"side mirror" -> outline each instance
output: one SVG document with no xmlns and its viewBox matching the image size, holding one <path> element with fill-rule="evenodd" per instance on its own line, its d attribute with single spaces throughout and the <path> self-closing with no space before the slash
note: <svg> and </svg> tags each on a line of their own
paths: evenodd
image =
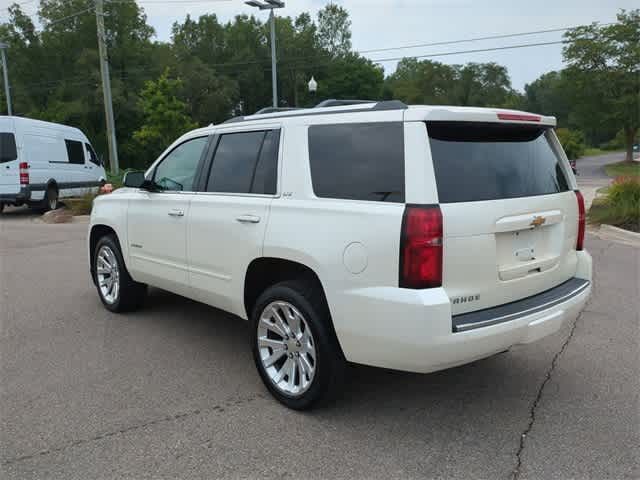
<svg viewBox="0 0 640 480">
<path fill-rule="evenodd" d="M 125 173 L 123 180 L 123 182 L 126 187 L 137 188 L 144 188 L 144 186 L 148 184 L 143 171 L 130 171 Z"/>
</svg>

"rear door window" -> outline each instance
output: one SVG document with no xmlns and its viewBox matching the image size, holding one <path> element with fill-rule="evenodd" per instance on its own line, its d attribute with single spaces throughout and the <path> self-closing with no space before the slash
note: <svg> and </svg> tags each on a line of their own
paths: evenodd
<svg viewBox="0 0 640 480">
<path fill-rule="evenodd" d="M 308 132 L 309 154 L 313 188 L 315 196 L 329 198 L 390 202 L 404 202 L 405 195 L 403 127 L 401 122 L 388 122 L 384 123 L 369 123 L 322 125 L 310 126 Z"/>
<path fill-rule="evenodd" d="M 0 132 L 0 163 L 8 162 L 17 159 L 17 151 L 14 133 Z"/>
<path fill-rule="evenodd" d="M 71 140 L 65 140 L 69 163 L 74 164 L 84 164 L 85 162 L 84 150 L 82 142 Z"/>
<path fill-rule="evenodd" d="M 206 188 L 207 192 L 237 193 L 276 194 L 279 130 L 240 132 L 224 134 L 220 136 L 213 160 Z"/>
<path fill-rule="evenodd" d="M 524 197 L 553 194 L 569 190 L 569 185 L 561 166 L 561 158 L 552 146 L 548 127 L 491 123 L 463 122 L 426 122 L 440 203 L 466 202 Z"/>
</svg>

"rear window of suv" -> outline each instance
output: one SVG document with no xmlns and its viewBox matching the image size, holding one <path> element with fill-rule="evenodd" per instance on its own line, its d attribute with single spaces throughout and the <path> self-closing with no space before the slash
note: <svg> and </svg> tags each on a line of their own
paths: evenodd
<svg viewBox="0 0 640 480">
<path fill-rule="evenodd" d="M 401 122 L 388 122 L 384 123 L 368 123 L 321 125 L 310 126 L 308 131 L 310 164 L 313 189 L 316 196 L 328 198 L 390 202 L 404 202 L 405 195 L 403 127 Z"/>
<path fill-rule="evenodd" d="M 560 165 L 560 158 L 552 146 L 548 127 L 491 123 L 465 122 L 427 122 L 427 126 L 440 203 L 466 202 L 514 198 L 551 194 L 569 190 L 569 184 Z"/>
</svg>

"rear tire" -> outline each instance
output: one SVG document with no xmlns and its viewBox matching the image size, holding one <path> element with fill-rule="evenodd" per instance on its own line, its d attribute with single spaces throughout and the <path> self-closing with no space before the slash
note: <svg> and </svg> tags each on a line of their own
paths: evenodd
<svg viewBox="0 0 640 480">
<path fill-rule="evenodd" d="M 0 201 L 0 214 L 2 214 L 4 209 L 4 203 L 1 203 Z"/>
<path fill-rule="evenodd" d="M 335 398 L 341 389 L 346 369 L 346 361 L 331 325 L 330 313 L 321 289 L 312 281 L 297 280 L 281 282 L 270 287 L 261 294 L 256 303 L 250 320 L 251 344 L 255 364 L 266 387 L 275 398 L 287 407 L 298 410 L 307 410 L 320 403 L 325 403 Z M 279 315 L 273 313 L 274 307 Z"/>
<path fill-rule="evenodd" d="M 113 235 L 106 235 L 99 239 L 93 253 L 93 263 L 92 270 L 98 294 L 104 306 L 112 312 L 123 312 L 136 310 L 143 304 L 146 296 L 147 286 L 132 279 L 126 268 L 117 238 Z"/>
<path fill-rule="evenodd" d="M 59 194 L 58 190 L 54 185 L 50 185 L 47 189 L 43 201 L 43 209 L 46 213 L 46 211 L 55 210 L 59 208 Z"/>
</svg>

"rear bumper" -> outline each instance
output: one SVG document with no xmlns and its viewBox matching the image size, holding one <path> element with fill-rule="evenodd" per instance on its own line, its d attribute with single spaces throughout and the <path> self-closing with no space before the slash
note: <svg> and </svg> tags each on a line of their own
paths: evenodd
<svg viewBox="0 0 640 480">
<path fill-rule="evenodd" d="M 18 192 L 12 193 L 0 193 L 0 202 L 5 203 L 10 203 L 21 204 L 26 202 L 31 199 L 31 192 L 32 190 L 29 186 L 21 187 L 21 188 Z"/>
<path fill-rule="evenodd" d="M 559 330 L 566 321 L 573 321 L 583 309 L 591 293 L 591 258 L 588 252 L 577 252 L 579 262 L 575 289 L 565 295 L 560 295 L 540 308 L 530 310 L 524 309 L 509 319 L 455 332 L 455 318 L 451 314 L 449 299 L 443 289 L 418 290 L 394 289 L 395 293 L 381 289 L 366 289 L 347 293 L 353 303 L 349 306 L 358 319 L 344 322 L 342 316 L 334 316 L 334 325 L 343 350 L 348 360 L 358 363 L 393 369 L 426 373 L 460 365 L 493 355 L 509 348 L 514 345 L 534 342 Z"/>
</svg>

